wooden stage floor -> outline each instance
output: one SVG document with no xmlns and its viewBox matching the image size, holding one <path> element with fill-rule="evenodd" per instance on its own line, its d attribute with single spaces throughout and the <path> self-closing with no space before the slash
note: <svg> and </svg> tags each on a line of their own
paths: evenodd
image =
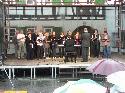
<svg viewBox="0 0 125 93">
<path fill-rule="evenodd" d="M 65 65 L 63 64 L 68 65 L 73 65 L 77 64 L 75 65 L 84 64 L 91 64 L 95 62 L 100 59 L 103 59 L 101 57 L 99 58 L 93 58 L 91 57 L 88 62 L 81 62 L 82 60 L 82 58 L 77 58 L 77 62 L 76 63 L 74 62 L 68 62 L 64 63 L 64 58 L 57 58 L 54 60 L 51 59 L 51 58 L 36 60 L 38 59 L 31 60 L 21 59 L 19 60 L 15 58 L 8 58 L 8 59 L 4 61 L 4 64 L 7 66 L 30 66 L 45 65 Z M 112 54 L 111 60 L 112 59 L 119 61 L 124 62 L 125 62 L 125 55 L 116 54 Z"/>
</svg>

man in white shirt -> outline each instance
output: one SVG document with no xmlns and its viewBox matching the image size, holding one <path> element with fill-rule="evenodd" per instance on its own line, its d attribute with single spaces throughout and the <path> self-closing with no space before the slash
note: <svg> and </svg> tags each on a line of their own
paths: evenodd
<svg viewBox="0 0 125 93">
<path fill-rule="evenodd" d="M 25 34 L 24 36 L 23 31 L 20 31 L 18 35 L 17 34 L 18 46 L 19 46 L 18 51 L 18 59 L 24 58 L 24 50 L 25 46 L 24 48 L 25 40 Z"/>
<path fill-rule="evenodd" d="M 38 60 L 39 58 L 43 58 L 44 54 L 44 49 L 43 45 L 44 43 L 45 37 L 42 32 L 40 32 L 38 37 L 37 38 L 36 43 L 37 41 L 37 56 Z"/>
</svg>

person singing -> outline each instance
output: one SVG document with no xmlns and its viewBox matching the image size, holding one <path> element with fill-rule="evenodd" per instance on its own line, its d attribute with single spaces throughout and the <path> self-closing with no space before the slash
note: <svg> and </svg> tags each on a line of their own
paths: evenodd
<svg viewBox="0 0 125 93">
<path fill-rule="evenodd" d="M 111 56 L 110 42 L 110 38 L 106 28 L 105 27 L 102 40 L 103 46 L 103 57 L 106 58 L 110 58 Z"/>
<path fill-rule="evenodd" d="M 66 37 L 65 38 L 64 32 L 62 32 L 59 37 L 58 42 L 59 45 L 64 45 Z M 62 58 L 64 55 L 64 47 L 59 47 L 59 56 Z"/>
<path fill-rule="evenodd" d="M 96 28 L 93 34 L 91 40 L 92 38 L 93 46 L 93 53 L 94 57 L 97 57 L 98 59 L 100 52 L 100 36 L 97 29 Z"/>
<path fill-rule="evenodd" d="M 52 58 L 55 59 L 56 59 L 56 54 L 57 42 L 56 33 L 54 32 L 52 32 L 51 40 L 50 44 L 52 52 Z"/>
<path fill-rule="evenodd" d="M 38 37 L 37 38 L 36 43 L 37 41 L 37 58 L 40 59 L 41 58 L 42 59 L 44 55 L 44 49 L 43 45 L 45 38 L 45 37 L 42 32 L 40 32 Z"/>
<path fill-rule="evenodd" d="M 33 58 L 34 53 L 33 52 L 34 44 L 32 43 L 34 43 L 31 36 L 31 33 L 28 33 L 26 37 L 26 42 L 25 40 L 26 46 L 27 57 L 26 55 L 27 60 L 32 60 Z"/>
<path fill-rule="evenodd" d="M 80 52 L 81 48 L 80 46 L 81 44 L 81 38 L 79 32 L 76 32 L 75 37 L 74 35 L 75 45 L 77 45 L 75 51 L 76 49 L 77 55 L 79 58 L 81 55 L 81 50 Z"/>
</svg>

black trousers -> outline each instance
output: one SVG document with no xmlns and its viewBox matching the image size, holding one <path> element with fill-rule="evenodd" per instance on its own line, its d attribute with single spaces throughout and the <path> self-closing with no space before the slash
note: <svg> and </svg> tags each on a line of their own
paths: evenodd
<svg viewBox="0 0 125 93">
<path fill-rule="evenodd" d="M 27 47 L 26 51 L 27 49 L 27 57 L 26 55 L 27 60 L 32 60 L 34 55 L 33 48 L 29 47 Z"/>
<path fill-rule="evenodd" d="M 59 56 L 62 58 L 64 55 L 64 47 L 60 47 L 59 50 Z"/>
<path fill-rule="evenodd" d="M 52 57 L 56 57 L 56 47 L 52 47 Z"/>
<path fill-rule="evenodd" d="M 39 59 L 43 58 L 44 54 L 44 50 L 43 46 L 37 46 L 37 58 Z"/>
<path fill-rule="evenodd" d="M 82 54 L 83 62 L 88 62 L 89 51 L 89 47 L 86 47 L 82 46 Z"/>
<path fill-rule="evenodd" d="M 100 45 L 96 44 L 94 44 L 93 47 L 93 51 L 94 57 L 99 57 L 100 51 Z"/>
</svg>

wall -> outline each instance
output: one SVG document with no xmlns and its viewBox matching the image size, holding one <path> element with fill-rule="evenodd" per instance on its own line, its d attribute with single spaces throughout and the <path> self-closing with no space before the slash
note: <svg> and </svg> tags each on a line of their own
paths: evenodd
<svg viewBox="0 0 125 93">
<path fill-rule="evenodd" d="M 103 31 L 102 30 L 106 24 L 105 20 L 58 20 L 54 21 L 56 20 L 52 21 L 37 21 L 23 20 L 21 21 L 17 20 L 13 20 L 15 21 L 10 21 L 10 25 L 16 27 L 14 26 L 20 27 L 31 26 L 35 26 L 39 25 L 40 26 L 41 24 L 41 28 L 43 26 L 49 26 L 62 27 L 64 31 L 68 31 L 70 28 L 71 31 L 75 30 L 75 28 L 79 27 L 77 26 L 82 26 L 84 22 L 85 23 L 87 24 L 85 25 L 92 26 L 94 28 L 100 29 L 99 30 L 99 31 Z"/>
<path fill-rule="evenodd" d="M 91 26 L 94 28 L 96 28 L 100 31 L 103 31 L 104 27 L 107 27 L 109 31 L 109 33 L 115 32 L 115 8 L 113 7 L 107 7 L 106 10 L 107 8 L 106 13 L 106 19 L 104 20 L 58 20 L 46 21 L 42 21 L 26 20 L 20 20 L 22 21 L 18 20 L 11 20 L 10 22 L 10 26 L 14 26 L 15 28 L 15 26 L 19 27 L 32 26 L 40 26 L 40 24 L 42 29 L 42 26 L 52 26 L 59 27 L 63 27 L 63 30 L 66 31 L 70 29 L 72 31 L 77 27 L 83 25 L 83 23 L 86 23 L 86 25 Z"/>
<path fill-rule="evenodd" d="M 108 32 L 110 35 L 112 43 L 111 41 L 111 43 L 112 49 L 111 47 L 112 51 L 118 52 L 116 51 L 118 51 L 117 48 L 112 48 L 114 47 L 116 43 L 115 44 L 116 40 L 114 35 L 113 37 L 113 32 L 118 32 L 118 28 L 117 30 L 115 23 L 117 21 L 116 18 L 117 14 L 118 16 L 118 11 L 116 10 L 115 12 L 115 7 L 107 7 L 106 10 L 107 8 L 106 15 L 106 23 Z M 116 15 L 115 16 L 115 14 L 116 14 Z"/>
<path fill-rule="evenodd" d="M 78 26 L 82 26 L 84 22 L 87 26 L 90 26 L 99 30 L 100 34 L 104 29 L 106 26 L 111 37 L 112 42 L 111 46 L 112 45 L 114 44 L 112 43 L 116 41 L 113 41 L 112 34 L 113 32 L 117 32 L 117 28 L 116 30 L 115 25 L 116 20 L 115 13 L 115 11 L 117 15 L 117 10 L 116 12 L 114 7 L 107 7 L 106 10 L 107 8 L 106 13 L 106 19 L 104 20 L 57 20 L 45 21 L 41 21 L 25 20 L 21 20 L 23 21 L 17 20 L 11 20 L 10 22 L 10 26 L 15 27 L 15 26 L 19 27 L 32 26 L 39 26 L 40 29 L 40 25 L 42 29 L 44 26 L 49 26 L 62 27 L 63 29 L 63 31 L 68 31 L 70 28 L 70 31 L 76 30 L 74 29 L 78 27 Z M 118 52 L 117 51 L 117 49 L 113 48 L 112 47 L 112 51 Z"/>
</svg>

